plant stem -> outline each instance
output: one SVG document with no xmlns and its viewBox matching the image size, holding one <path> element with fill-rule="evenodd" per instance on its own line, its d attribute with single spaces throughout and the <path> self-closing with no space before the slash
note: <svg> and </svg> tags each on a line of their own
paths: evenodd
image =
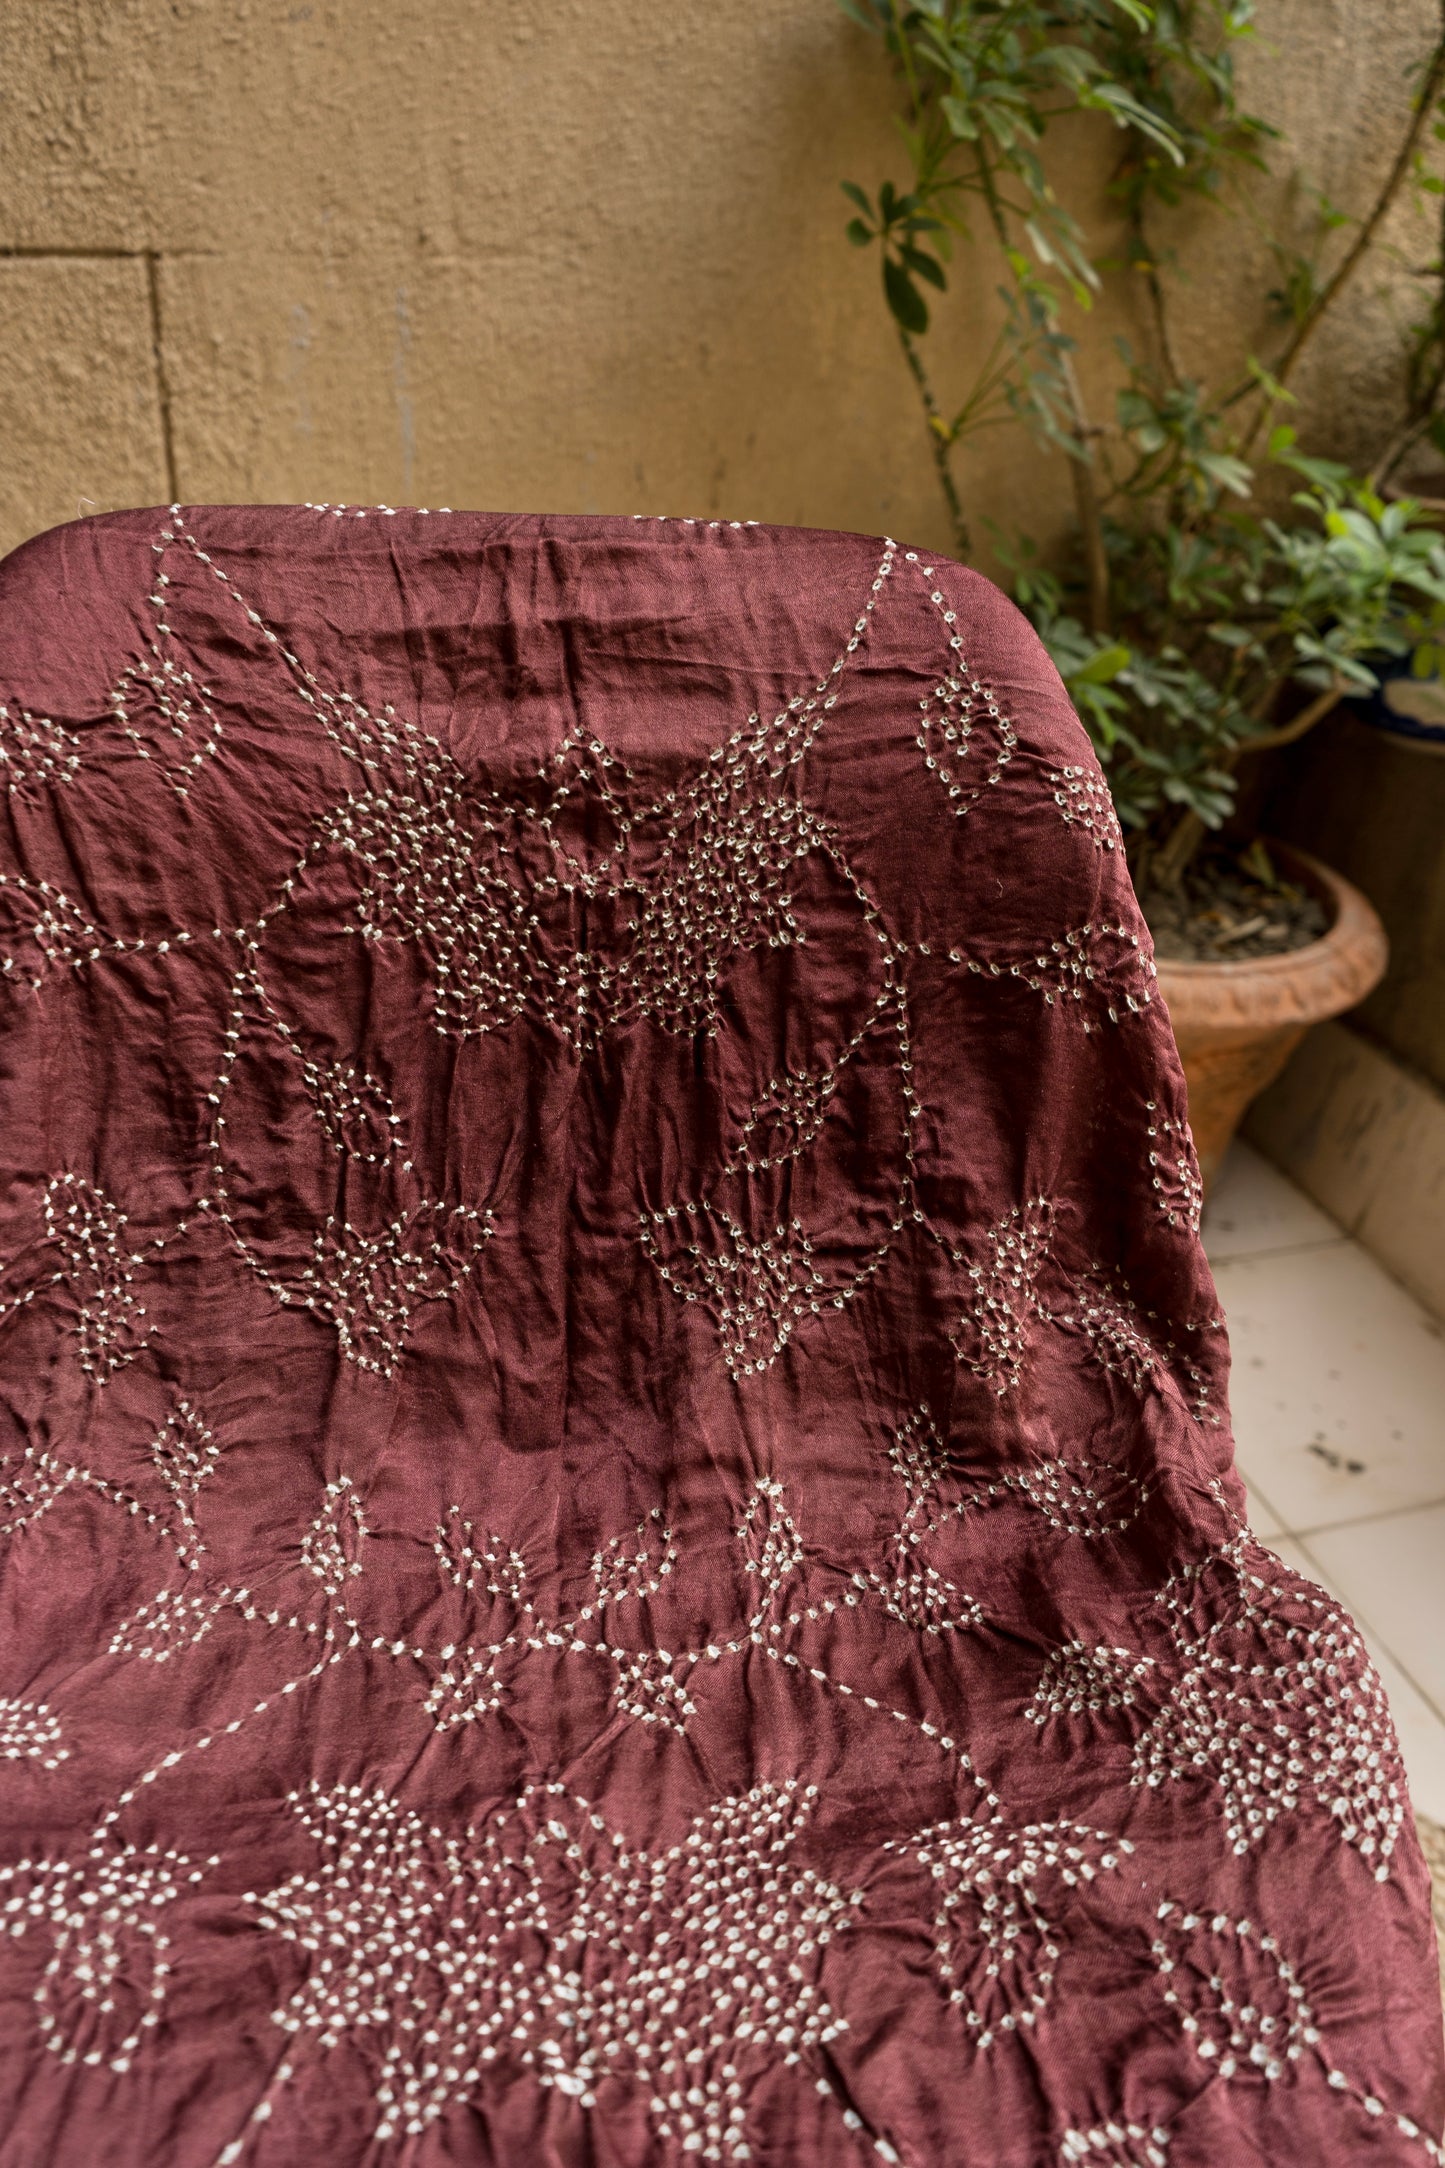
<svg viewBox="0 0 1445 2168">
<path fill-rule="evenodd" d="M 1152 875 L 1155 885 L 1166 890 L 1177 890 L 1184 874 L 1208 832 L 1198 814 L 1187 810 L 1153 857 Z"/>
<path fill-rule="evenodd" d="M 1296 326 L 1272 372 L 1277 384 L 1285 384 L 1305 347 L 1368 253 L 1378 230 L 1406 178 L 1425 126 L 1445 83 L 1445 36 L 1435 44 L 1409 127 L 1373 205 L 1358 230 L 1346 254 Z M 1256 440 L 1273 404 L 1265 397 L 1243 440 L 1242 449 L 1246 455 Z"/>
<path fill-rule="evenodd" d="M 1232 774 L 1241 756 L 1269 751 L 1296 742 L 1337 707 L 1346 689 L 1344 680 L 1338 680 L 1317 695 L 1299 714 L 1275 731 L 1251 739 L 1221 754 L 1216 765 L 1224 774 Z M 1196 812 L 1189 811 L 1184 814 L 1154 858 L 1153 869 L 1154 880 L 1161 888 L 1176 889 L 1208 832 Z"/>
<path fill-rule="evenodd" d="M 1157 347 L 1165 376 L 1173 389 L 1179 390 L 1183 383 L 1183 373 L 1175 351 L 1168 317 L 1166 296 L 1155 254 L 1149 243 L 1142 206 L 1136 206 L 1130 220 L 1137 253 L 1135 268 L 1141 271 L 1149 297 Z"/>
<path fill-rule="evenodd" d="M 1388 443 L 1366 478 L 1369 489 L 1377 493 L 1388 483 L 1410 453 L 1427 433 L 1434 418 L 1433 400 L 1424 415 L 1402 427 Z M 1437 382 L 1435 393 L 1437 397 L 1440 386 Z M 1441 380 L 1445 382 L 1445 371 Z"/>
<path fill-rule="evenodd" d="M 1061 356 L 1060 369 L 1078 446 L 1069 461 L 1085 559 L 1090 629 L 1098 635 L 1110 631 L 1110 574 L 1091 443 L 1099 432 L 1089 422 L 1070 355 Z"/>
<path fill-rule="evenodd" d="M 921 357 L 911 336 L 899 327 L 899 338 L 907 361 L 916 383 L 925 412 L 931 453 L 949 512 L 955 551 L 960 558 L 968 559 L 972 548 L 971 537 L 952 469 L 949 435 Z"/>
<path fill-rule="evenodd" d="M 1337 706 L 1347 689 L 1345 681 L 1337 679 L 1330 687 L 1322 691 L 1296 716 L 1287 724 L 1263 736 L 1250 738 L 1221 763 L 1231 768 L 1241 754 L 1269 751 L 1292 743 L 1302 737 Z"/>
<path fill-rule="evenodd" d="M 1060 355 L 1059 370 L 1073 426 L 1077 449 L 1070 449 L 1069 462 L 1085 560 L 1090 629 L 1099 634 L 1109 631 L 1110 614 L 1109 571 L 1092 445 L 1099 432 L 1089 422 L 1071 357 L 1066 350 Z M 1008 259 L 1012 245 L 990 162 L 980 146 L 976 154 L 982 189 L 998 241 Z"/>
</svg>

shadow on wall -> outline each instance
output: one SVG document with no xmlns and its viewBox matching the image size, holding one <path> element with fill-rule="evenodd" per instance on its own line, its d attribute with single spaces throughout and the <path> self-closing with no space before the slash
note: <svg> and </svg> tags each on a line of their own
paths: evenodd
<svg viewBox="0 0 1445 2168">
<path fill-rule="evenodd" d="M 877 266 L 846 246 L 841 179 L 903 178 L 879 48 L 829 0 L 752 0 L 641 18 L 620 1 L 434 0 L 401 12 L 384 0 L 261 0 L 247 12 L 138 0 L 123 10 L 78 0 L 68 11 L 17 11 L 0 86 L 8 187 L 1 217 L 0 548 L 85 509 L 148 501 L 348 500 L 679 512 L 888 530 L 937 548 L 947 531 L 913 394 L 876 288 Z M 1263 0 L 1258 102 L 1283 115 L 1309 163 L 1350 203 L 1374 170 L 1430 0 L 1376 0 L 1367 43 L 1345 0 Z M 1046 535 L 1070 516 L 1061 461 L 1019 451 L 1015 431 L 984 440 L 965 475 L 975 509 Z M 943 391 L 961 390 L 993 335 L 996 271 L 983 250 L 943 309 Z M 1227 262 L 1197 265 L 1197 330 L 1206 350 L 1243 335 L 1245 310 L 1220 307 L 1220 292 L 1268 285 L 1235 239 Z M 1107 181 L 1108 140 L 1097 137 L 1080 172 L 1065 144 L 1060 182 L 1076 200 Z M 1355 405 L 1366 373 L 1375 312 L 1350 328 Z"/>
<path fill-rule="evenodd" d="M 1414 750 L 1363 724 L 1346 708 L 1320 725 L 1317 734 L 1276 755 L 1261 785 L 1263 827 L 1325 858 L 1365 891 L 1385 922 L 1391 945 L 1391 963 L 1385 980 L 1350 1018 L 1445 1092 L 1445 756 Z"/>
</svg>

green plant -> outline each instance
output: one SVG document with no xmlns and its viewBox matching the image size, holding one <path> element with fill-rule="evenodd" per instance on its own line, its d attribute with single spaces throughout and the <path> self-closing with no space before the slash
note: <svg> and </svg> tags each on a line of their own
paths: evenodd
<svg viewBox="0 0 1445 2168">
<path fill-rule="evenodd" d="M 1250 0 L 839 0 L 848 15 L 878 36 L 903 88 L 900 136 L 912 170 L 909 187 L 843 185 L 854 206 L 848 238 L 881 254 L 884 297 L 919 395 L 958 554 L 972 552 L 959 453 L 982 429 L 1019 425 L 1067 459 L 1077 518 L 1073 552 L 1049 563 L 1029 536 L 994 537 L 1015 595 L 1043 636 L 1100 754 L 1128 837 L 1137 880 L 1176 883 L 1206 830 L 1220 826 L 1233 804 L 1237 758 L 1302 734 L 1348 691 L 1375 685 L 1374 661 L 1409 656 L 1417 671 L 1434 670 L 1445 642 L 1445 542 L 1412 500 L 1386 503 L 1382 489 L 1424 438 L 1445 450 L 1445 253 L 1423 268 L 1424 302 L 1405 336 L 1404 420 L 1366 479 L 1300 449 L 1291 382 L 1303 353 L 1378 241 L 1386 214 L 1403 190 L 1445 201 L 1427 151 L 1445 136 L 1445 0 L 1439 38 L 1424 62 L 1400 148 L 1367 215 L 1356 224 L 1318 198 L 1316 245 L 1305 251 L 1270 235 L 1276 268 L 1274 352 L 1225 385 L 1206 385 L 1181 357 L 1170 307 L 1179 267 L 1167 243 L 1172 219 L 1191 201 L 1220 217 L 1247 215 L 1243 181 L 1265 166 L 1279 135 L 1240 102 L 1234 58 L 1252 29 Z M 992 245 L 1000 268 L 998 333 L 959 405 L 944 407 L 931 370 L 932 297 L 947 291 L 958 247 Z M 1050 129 L 1077 114 L 1110 131 L 1115 150 L 1109 190 L 1126 245 L 1109 258 L 1055 192 L 1043 152 Z M 1116 342 L 1114 407 L 1105 419 L 1088 411 L 1074 357 L 1105 272 L 1115 272 L 1138 295 L 1141 348 Z M 1351 237 L 1328 277 L 1316 260 L 1337 230 Z"/>
</svg>

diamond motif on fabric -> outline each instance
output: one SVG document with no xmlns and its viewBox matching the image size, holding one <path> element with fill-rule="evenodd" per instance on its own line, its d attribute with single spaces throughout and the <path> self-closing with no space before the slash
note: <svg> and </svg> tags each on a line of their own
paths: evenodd
<svg viewBox="0 0 1445 2168">
<path fill-rule="evenodd" d="M 452 1506 L 438 1525 L 432 1547 L 443 1575 L 453 1586 L 467 1593 L 480 1588 L 514 1602 L 519 1599 L 527 1576 L 523 1556 L 497 1536 L 486 1532 L 478 1541 L 472 1523 L 457 1506 Z"/>
<path fill-rule="evenodd" d="M 1151 1496 L 1149 1484 L 1108 1462 L 1072 1461 L 1060 1457 L 1043 1459 L 1021 1472 L 1003 1478 L 1006 1485 L 1021 1492 L 1052 1525 L 1068 1533 L 1093 1538 L 1124 1532 L 1131 1526 Z"/>
<path fill-rule="evenodd" d="M 150 1453 L 162 1482 L 177 1502 L 192 1506 L 203 1483 L 214 1473 L 220 1458 L 220 1447 L 195 1408 L 182 1398 L 150 1444 Z"/>
<path fill-rule="evenodd" d="M 50 1455 L 28 1447 L 22 1455 L 0 1459 L 0 1533 L 13 1534 L 37 1521 L 63 1495 L 74 1480 L 74 1470 Z"/>
<path fill-rule="evenodd" d="M 676 1208 L 686 1213 L 694 1237 L 693 1256 L 666 1264 L 655 1234 L 675 1214 L 659 1212 L 644 1216 L 639 1225 L 643 1244 L 666 1284 L 687 1302 L 704 1301 L 714 1317 L 728 1370 L 735 1376 L 746 1376 L 771 1366 L 787 1345 L 796 1328 L 827 1293 L 826 1281 L 814 1262 L 813 1247 L 801 1222 L 778 1227 L 772 1235 L 754 1242 L 728 1213 L 706 1204 Z"/>
<path fill-rule="evenodd" d="M 591 2109 L 605 2085 L 640 2086 L 657 2137 L 686 2153 L 732 2161 L 750 2158 L 743 2076 L 750 2066 L 799 2067 L 845 2028 L 815 1984 L 822 1949 L 850 1925 L 860 1901 L 790 1858 L 812 1815 L 816 1791 L 791 1780 L 721 1801 L 696 1817 L 687 1836 L 660 1858 L 630 1850 L 587 1805 L 556 1787 L 526 1789 L 513 1812 L 457 1836 L 432 1827 L 384 1793 L 314 1785 L 291 1802 L 321 1858 L 264 1895 L 248 1896 L 261 1925 L 304 1952 L 326 1954 L 275 2017 L 284 2032 L 324 2054 L 349 2040 L 373 2068 L 377 2142 L 421 2135 L 457 2102 L 481 2097 L 490 2065 L 530 2069 L 537 2082 Z M 298 2074 L 294 2047 L 250 2119 L 257 2129 Z M 241 2159 L 244 2135 L 220 2154 L 222 2165 Z"/>
<path fill-rule="evenodd" d="M 1332 1600 L 1262 1552 L 1263 1574 L 1247 1565 L 1247 1539 L 1244 1535 L 1173 1576 L 1159 1595 L 1178 1665 L 1161 1708 L 1136 1743 L 1131 1781 L 1143 1787 L 1203 1778 L 1218 1788 L 1229 1840 L 1241 1856 L 1261 1840 L 1275 1821 L 1313 1800 L 1334 1822 L 1339 1835 L 1384 1881 L 1407 1812 L 1404 1773 L 1383 1687 L 1354 1626 Z"/>
<path fill-rule="evenodd" d="M 109 1654 L 132 1656 L 159 1664 L 199 1643 L 209 1632 L 224 1606 L 222 1600 L 165 1588 L 141 1605 L 116 1629 L 109 1644 Z"/>
<path fill-rule="evenodd" d="M 39 961 L 32 965 L 29 974 L 16 956 L 8 954 L 0 965 L 0 977 L 13 975 L 17 984 L 27 979 L 32 989 L 38 992 L 48 969 L 76 971 L 99 958 L 106 948 L 121 949 L 122 943 L 112 943 L 67 895 L 45 880 L 31 882 L 17 876 L 0 876 L 1 901 L 9 901 L 16 915 L 29 921 L 27 931 L 39 954 Z"/>
<path fill-rule="evenodd" d="M 783 1503 L 784 1486 L 772 1478 L 759 1478 L 736 1534 L 746 1551 L 744 1571 L 758 1578 L 765 1601 L 771 1599 L 804 1561 L 804 1548 L 796 1526 Z"/>
<path fill-rule="evenodd" d="M 885 1850 L 909 1858 L 928 1875 L 937 1909 L 933 1921 L 935 1964 L 951 2003 L 961 2009 L 974 2046 L 987 2050 L 1003 2035 L 1033 2025 L 1050 2000 L 1065 1937 L 1043 1909 L 1039 1890 L 1053 1884 L 1072 1890 L 1117 1867 L 1134 1848 L 1126 1841 L 1067 1822 L 1033 1824 L 1015 1830 L 998 1810 L 981 1820 L 960 1819 L 933 1824 L 909 1839 L 891 1842 Z"/>
<path fill-rule="evenodd" d="M 313 1238 L 313 1262 L 298 1273 L 290 1288 L 280 1287 L 277 1298 L 301 1303 L 335 1327 L 343 1355 L 363 1369 L 389 1379 L 396 1371 L 417 1307 L 450 1298 L 468 1276 L 495 1228 L 492 1213 L 459 1206 L 448 1209 L 425 1200 L 411 1211 L 399 1215 L 377 1235 L 368 1235 L 331 1215 Z"/>
<path fill-rule="evenodd" d="M 728 1171 L 738 1166 L 753 1174 L 786 1164 L 808 1148 L 821 1133 L 836 1078 L 835 1068 L 789 1073 L 772 1080 L 750 1108 L 741 1128 L 738 1143 L 727 1163 Z"/>
<path fill-rule="evenodd" d="M 1145 1104 L 1150 1120 L 1146 1130 L 1149 1141 L 1148 1164 L 1157 1207 L 1171 1227 L 1184 1226 L 1194 1235 L 1200 1231 L 1204 1201 L 1203 1185 L 1193 1139 L 1187 1120 L 1176 1121 L 1164 1114 L 1153 1099 Z"/>
<path fill-rule="evenodd" d="M 49 1934 L 53 1951 L 36 1992 L 37 2024 L 43 2046 L 67 2065 L 105 2066 L 123 2073 L 159 2023 L 170 1966 L 171 1931 L 166 1917 L 188 1886 L 202 1881 L 204 1872 L 178 1851 L 124 1844 L 109 1851 L 99 1842 L 82 1863 L 37 1860 L 0 1868 L 0 1930 L 19 1940 L 35 1929 Z"/>
<path fill-rule="evenodd" d="M 907 552 L 905 562 L 915 566 L 928 591 L 928 599 L 947 636 L 950 659 L 941 681 L 919 701 L 922 724 L 917 740 L 927 770 L 944 790 L 956 817 L 963 818 L 989 787 L 998 785 L 1019 741 L 1013 722 L 1000 705 L 995 690 L 979 679 L 964 657 L 964 640 L 957 628 L 957 614 L 940 588 L 934 586 L 935 567 L 921 564 L 917 552 Z M 991 748 L 987 759 L 965 768 L 971 753 L 981 751 L 984 742 Z"/>
<path fill-rule="evenodd" d="M 978 1602 L 930 1566 L 918 1563 L 900 1550 L 894 1551 L 892 1576 L 869 1576 L 871 1585 L 880 1592 L 886 1609 L 900 1621 L 933 1634 L 969 1630 L 981 1624 L 985 1614 Z"/>
<path fill-rule="evenodd" d="M 186 798 L 190 785 L 207 760 L 218 751 L 224 733 L 207 697 L 209 688 L 198 684 L 192 674 L 152 642 L 148 657 L 123 672 L 109 699 L 116 723 L 138 757 L 152 763 L 180 798 Z"/>
<path fill-rule="evenodd" d="M 999 1396 L 1019 1386 L 1033 1319 L 1040 1314 L 1039 1278 L 1053 1248 L 1055 1229 L 1053 1206 L 1044 1198 L 1035 1198 L 1011 1211 L 988 1230 L 984 1260 L 967 1266 L 975 1295 L 966 1322 L 972 1332 L 972 1346 L 959 1344 L 964 1326 L 952 1338 L 958 1357 Z"/>
<path fill-rule="evenodd" d="M 639 1523 L 632 1537 L 616 1536 L 593 1555 L 592 1572 L 595 1608 L 656 1594 L 675 1567 L 678 1554 L 672 1531 L 663 1523 L 661 1510 L 653 1507 L 647 1519 Z M 594 1615 L 594 1605 L 588 1605 L 579 1614 L 585 1619 Z"/>
<path fill-rule="evenodd" d="M 955 817 L 964 818 L 988 788 L 998 784 L 1019 742 L 1017 732 L 991 689 L 967 673 L 967 666 L 960 663 L 955 672 L 946 676 L 919 703 L 923 723 L 916 740 L 924 755 L 924 765 L 946 793 Z M 992 742 L 989 754 L 968 767 L 969 756 L 980 753 L 984 741 Z M 953 612 L 947 612 L 947 622 L 954 622 Z"/>
<path fill-rule="evenodd" d="M 96 1384 L 104 1385 L 116 1371 L 135 1359 L 154 1330 L 133 1290 L 136 1272 L 144 1263 L 143 1256 L 128 1249 L 129 1218 L 102 1189 L 78 1176 L 68 1174 L 51 1180 L 44 1201 L 46 1236 L 61 1252 L 61 1272 L 77 1303 L 76 1333 L 81 1367 Z"/>
<path fill-rule="evenodd" d="M 426 1698 L 425 1708 L 439 1732 L 443 1732 L 474 1721 L 500 1708 L 508 1695 L 497 1675 L 497 1649 L 448 1648 L 441 1651 L 443 1666 Z"/>
<path fill-rule="evenodd" d="M 1152 1659 L 1136 1657 L 1130 1650 L 1100 1645 L 1092 1648 L 1077 1640 L 1057 1648 L 1046 1662 L 1033 1697 L 1023 1713 L 1028 1721 L 1041 1725 L 1058 1716 L 1071 1717 L 1132 1707 L 1138 1701 L 1139 1682 L 1152 1667 Z"/>
<path fill-rule="evenodd" d="M 921 1498 L 938 1485 L 948 1472 L 947 1447 L 926 1404 L 901 1422 L 889 1447 L 889 1458 L 910 1499 Z"/>
<path fill-rule="evenodd" d="M 1272 2084 L 1284 2077 L 1321 2038 L 1302 1984 L 1274 1940 L 1245 1921 L 1236 1923 L 1223 1914 L 1199 1915 L 1168 1902 L 1160 1906 L 1152 1953 L 1164 1987 L 1164 1997 L 1198 2056 L 1223 2078 L 1256 2078 Z"/>
<path fill-rule="evenodd" d="M 301 1565 L 318 1579 L 326 1593 L 333 1598 L 343 1595 L 350 1581 L 363 1572 L 361 1553 L 368 1531 L 363 1505 L 349 1477 L 342 1475 L 327 1484 L 321 1509 L 301 1540 Z"/>
<path fill-rule="evenodd" d="M 58 1717 L 45 1703 L 0 1696 L 0 1759 L 37 1762 L 47 1770 L 55 1768 L 70 1756 L 70 1749 L 63 1742 L 63 1731 Z"/>
<path fill-rule="evenodd" d="M 1121 1375 L 1134 1391 L 1143 1393 L 1158 1368 L 1161 1356 L 1145 1330 L 1135 1303 L 1098 1270 L 1075 1276 L 1070 1285 L 1069 1306 L 1050 1312 L 1052 1323 L 1078 1330 L 1086 1337 L 1095 1359 L 1103 1369 Z"/>
<path fill-rule="evenodd" d="M 81 764 L 81 740 L 51 720 L 0 702 L 0 778 L 12 794 L 31 784 L 65 785 L 73 779 Z"/>
<path fill-rule="evenodd" d="M 341 1064 L 306 1055 L 295 1046 L 305 1087 L 318 1119 L 337 1153 L 377 1165 L 401 1148 L 400 1121 L 377 1078 L 351 1064 Z"/>
<path fill-rule="evenodd" d="M 1130 926 L 1105 921 L 1089 922 L 1053 937 L 1042 948 L 1022 955 L 966 959 L 969 972 L 993 979 L 1014 978 L 1043 996 L 1046 1007 L 1056 1007 L 1077 1018 L 1086 1034 L 1106 1022 L 1117 1024 L 1127 1015 L 1141 1013 L 1152 1001 L 1158 973 L 1146 944 Z"/>
<path fill-rule="evenodd" d="M 687 1690 L 686 1674 L 680 1678 L 674 1673 L 673 1660 L 662 1651 L 647 1651 L 635 1656 L 613 1650 L 618 1672 L 613 1696 L 618 1710 L 647 1724 L 658 1724 L 680 1735 L 685 1732 L 687 1719 L 698 1712 Z"/>
<path fill-rule="evenodd" d="M 195 1505 L 202 1486 L 213 1476 L 221 1458 L 219 1445 L 195 1408 L 182 1398 L 150 1443 L 150 1457 L 162 1484 L 170 1495 L 179 1527 L 177 1534 L 178 1551 L 187 1562 L 205 1550 L 195 1518 Z"/>
<path fill-rule="evenodd" d="M 1065 764 L 1047 771 L 1046 780 L 1052 789 L 1054 801 L 1066 826 L 1078 826 L 1100 852 L 1110 852 L 1122 846 L 1123 836 L 1108 786 L 1101 771 L 1094 765 Z"/>
</svg>

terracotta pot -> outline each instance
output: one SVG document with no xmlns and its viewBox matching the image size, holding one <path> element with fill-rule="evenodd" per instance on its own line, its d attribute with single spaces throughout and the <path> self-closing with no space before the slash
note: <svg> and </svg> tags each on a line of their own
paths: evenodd
<svg viewBox="0 0 1445 2168">
<path fill-rule="evenodd" d="M 1248 1104 L 1276 1077 L 1310 1025 L 1354 1007 L 1380 982 L 1389 959 L 1385 930 L 1368 900 L 1340 875 L 1304 853 L 1271 842 L 1271 854 L 1297 883 L 1324 900 L 1333 920 L 1326 934 L 1306 947 L 1275 956 L 1230 962 L 1157 961 L 1159 987 L 1166 1001 L 1187 1080 L 1190 1121 L 1207 1193 Z"/>
</svg>

